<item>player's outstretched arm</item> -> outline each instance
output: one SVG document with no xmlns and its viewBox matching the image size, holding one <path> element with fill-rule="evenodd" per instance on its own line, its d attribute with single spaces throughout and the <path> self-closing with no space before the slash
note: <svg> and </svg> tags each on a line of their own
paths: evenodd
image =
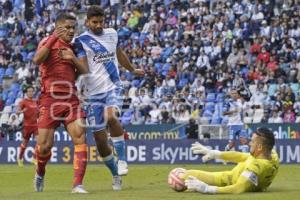
<svg viewBox="0 0 300 200">
<path fill-rule="evenodd" d="M 191 191 L 203 193 L 208 194 L 239 194 L 245 192 L 249 192 L 253 190 L 254 186 L 254 184 L 247 178 L 242 175 L 235 184 L 227 186 L 222 187 L 214 186 L 209 185 L 201 181 L 196 178 L 191 176 L 187 179 L 185 180 L 185 184 L 188 190 Z"/>
<path fill-rule="evenodd" d="M 120 64 L 122 66 L 134 74 L 138 76 L 144 76 L 145 74 L 144 70 L 140 69 L 136 69 L 130 61 L 126 54 L 122 49 L 118 47 L 117 50 L 117 57 L 118 61 Z"/>
<path fill-rule="evenodd" d="M 251 155 L 249 153 L 245 153 L 233 151 L 222 151 L 220 155 L 220 159 L 222 159 L 222 160 L 236 163 L 243 162 L 248 159 L 247 158 Z"/>
<path fill-rule="evenodd" d="M 236 163 L 245 161 L 248 158 L 249 154 L 245 153 L 237 152 L 233 151 L 223 152 L 225 151 L 214 150 L 210 149 L 203 145 L 198 142 L 197 142 L 193 144 L 192 145 L 191 149 L 194 154 L 201 154 L 203 155 L 202 160 L 204 162 L 215 159 L 221 159 L 225 161 L 234 162 Z"/>
</svg>

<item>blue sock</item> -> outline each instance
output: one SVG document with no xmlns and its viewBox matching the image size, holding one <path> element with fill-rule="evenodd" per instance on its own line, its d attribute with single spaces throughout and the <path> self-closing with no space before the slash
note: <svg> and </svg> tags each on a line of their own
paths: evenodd
<svg viewBox="0 0 300 200">
<path fill-rule="evenodd" d="M 122 136 L 116 137 L 112 137 L 113 145 L 118 156 L 118 159 L 121 160 L 126 161 L 125 146 L 125 142 L 123 134 Z"/>
<path fill-rule="evenodd" d="M 109 156 L 103 158 L 103 160 L 105 164 L 109 169 L 113 177 L 114 176 L 118 176 L 118 174 L 117 165 L 114 157 L 113 154 L 112 154 L 108 155 Z"/>
</svg>

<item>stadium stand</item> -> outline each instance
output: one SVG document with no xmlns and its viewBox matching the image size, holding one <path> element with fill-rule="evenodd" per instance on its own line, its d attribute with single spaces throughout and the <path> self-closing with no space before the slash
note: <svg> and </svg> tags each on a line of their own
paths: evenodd
<svg viewBox="0 0 300 200">
<path fill-rule="evenodd" d="M 245 122 L 259 123 L 263 120 L 267 122 L 295 122 L 300 120 L 300 100 L 299 95 L 300 65 L 300 8 L 297 2 L 289 0 L 250 1 L 244 0 L 166 0 L 162 1 L 150 0 L 113 0 L 0 0 L 0 92 L 2 108 L 1 125 L 9 118 L 6 112 L 13 111 L 18 101 L 23 95 L 23 88 L 30 84 L 39 90 L 38 67 L 33 64 L 31 60 L 39 41 L 53 30 L 53 22 L 57 13 L 61 10 L 72 12 L 79 18 L 89 5 L 97 4 L 105 8 L 106 16 L 105 27 L 112 27 L 117 30 L 119 37 L 119 44 L 126 52 L 133 63 L 146 71 L 146 76 L 142 78 L 135 77 L 121 67 L 121 79 L 125 87 L 127 95 L 126 100 L 127 105 L 121 116 L 122 124 L 139 123 L 186 123 L 192 117 L 201 122 L 215 124 L 226 123 L 226 118 L 221 114 L 229 91 L 245 82 L 252 94 L 250 101 L 244 103 L 244 109 L 243 114 Z M 154 109 L 153 115 L 148 114 Z"/>
</svg>

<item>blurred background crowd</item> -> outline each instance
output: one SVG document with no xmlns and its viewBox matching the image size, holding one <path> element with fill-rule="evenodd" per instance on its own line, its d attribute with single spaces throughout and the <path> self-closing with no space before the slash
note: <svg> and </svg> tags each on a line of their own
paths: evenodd
<svg viewBox="0 0 300 200">
<path fill-rule="evenodd" d="M 145 77 L 136 77 L 124 69 L 120 68 L 121 81 L 124 87 L 124 100 L 123 111 L 120 119 L 123 125 L 134 124 L 188 123 L 213 124 L 225 124 L 228 118 L 222 114 L 228 107 L 230 100 L 228 93 L 232 90 L 241 86 L 249 88 L 252 95 L 249 101 L 243 101 L 243 109 L 241 114 L 245 123 L 289 123 L 300 122 L 300 99 L 299 92 L 300 70 L 300 0 L 160 0 L 6 0 L 0 0 L 0 96 L 1 124 L 17 124 L 19 119 L 14 113 L 20 99 L 24 98 L 23 89 L 28 85 L 33 85 L 36 90 L 36 98 L 39 93 L 38 67 L 31 62 L 39 41 L 53 31 L 55 16 L 61 10 L 72 12 L 79 18 L 79 24 L 78 31 L 82 30 L 84 13 L 88 6 L 94 4 L 101 5 L 105 10 L 106 16 L 105 27 L 111 27 L 117 30 L 119 37 L 119 44 L 126 52 L 132 62 L 138 67 L 146 71 Z"/>
</svg>

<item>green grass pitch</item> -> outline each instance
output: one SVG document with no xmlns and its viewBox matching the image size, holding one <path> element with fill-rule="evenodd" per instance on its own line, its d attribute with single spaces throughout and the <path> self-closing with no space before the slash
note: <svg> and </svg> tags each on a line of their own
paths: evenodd
<svg viewBox="0 0 300 200">
<path fill-rule="evenodd" d="M 179 167 L 183 167 L 189 169 L 201 169 L 211 171 L 224 170 L 232 168 L 232 166 L 212 165 L 129 165 L 129 175 L 123 178 L 123 190 L 118 192 L 112 191 L 111 186 L 111 178 L 106 168 L 102 165 L 88 165 L 87 171 L 84 184 L 86 189 L 91 193 L 87 194 L 71 194 L 72 169 L 72 165 L 53 165 L 49 164 L 47 170 L 44 192 L 36 194 L 33 190 L 33 179 L 34 169 L 33 165 L 27 165 L 21 169 L 15 165 L 0 165 L 0 200 L 79 200 L 83 199 L 94 200 L 143 200 L 147 199 L 152 200 L 187 200 L 212 199 L 227 200 L 231 199 L 238 200 L 273 200 L 277 199 L 284 200 L 294 200 L 299 199 L 300 193 L 300 165 L 281 165 L 279 172 L 273 183 L 267 192 L 261 193 L 247 193 L 239 195 L 205 195 L 198 193 L 185 192 L 179 193 L 170 189 L 167 183 L 167 177 L 168 173 L 172 168 Z"/>
</svg>

